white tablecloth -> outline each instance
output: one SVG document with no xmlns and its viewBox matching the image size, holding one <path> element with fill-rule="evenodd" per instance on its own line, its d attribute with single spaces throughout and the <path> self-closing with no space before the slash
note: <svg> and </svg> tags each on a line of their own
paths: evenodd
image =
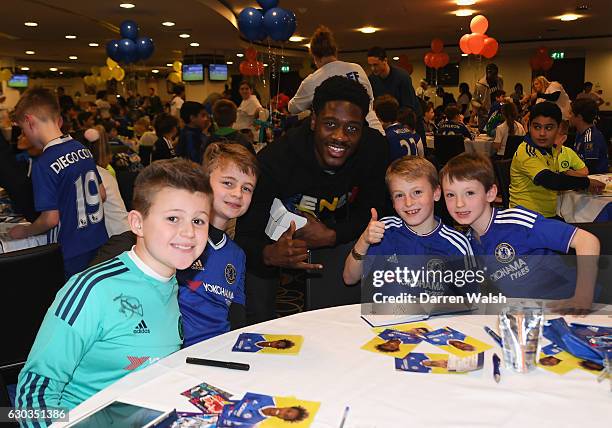
<svg viewBox="0 0 612 428">
<path fill-rule="evenodd" d="M 5 253 L 34 247 L 48 244 L 47 234 L 38 235 L 22 239 L 11 239 L 8 235 L 8 230 L 15 226 L 17 223 L 0 223 L 0 253 Z"/>
<path fill-rule="evenodd" d="M 474 140 L 467 140 L 464 142 L 465 146 L 465 151 L 469 153 L 480 153 L 490 157 L 494 153 L 492 143 L 493 143 L 493 139 L 486 137 L 477 136 Z M 434 135 L 426 135 L 426 144 L 429 149 L 434 149 Z"/>
<path fill-rule="evenodd" d="M 224 334 L 176 353 L 139 372 L 133 373 L 87 400 L 69 414 L 72 421 L 116 399 L 161 410 L 197 411 L 180 392 L 205 381 L 233 393 L 240 399 L 245 392 L 256 392 L 272 395 L 290 395 L 322 403 L 313 427 L 339 427 L 345 405 L 351 406 L 345 428 L 398 427 L 473 427 L 477 426 L 538 427 L 571 427 L 592 425 L 595 421 L 606 427 L 612 415 L 612 396 L 608 382 L 597 383 L 596 376 L 578 369 L 562 376 L 539 369 L 527 374 L 519 374 L 503 369 L 501 383 L 497 384 L 493 380 L 491 357 L 493 351 L 501 355 L 501 349 L 497 345 L 486 353 L 484 370 L 462 375 L 441 375 L 400 372 L 395 370 L 393 358 L 359 349 L 375 335 L 367 324 L 360 319 L 360 305 L 353 305 L 302 313 Z M 243 331 L 274 334 L 299 334 L 304 336 L 304 343 L 299 356 L 281 356 L 230 352 L 238 334 Z M 496 329 L 496 315 L 469 315 L 463 316 L 433 318 L 427 322 L 434 328 L 450 326 L 490 344 L 495 344 L 482 328 L 486 324 Z M 185 356 L 190 356 L 249 363 L 252 369 L 247 372 L 185 364 Z M 612 326 L 612 318 L 604 315 L 592 315 L 577 321 Z M 414 352 L 445 352 L 427 343 L 420 343 Z M 577 320 L 567 317 L 568 323 Z"/>
<path fill-rule="evenodd" d="M 596 179 L 606 183 L 606 190 L 603 195 L 594 195 L 582 192 L 569 191 L 560 193 L 557 200 L 557 214 L 562 217 L 566 222 L 575 223 L 583 223 L 593 222 L 595 219 L 608 204 L 612 202 L 612 174 L 603 174 L 599 175 L 590 175 L 589 178 Z"/>
</svg>

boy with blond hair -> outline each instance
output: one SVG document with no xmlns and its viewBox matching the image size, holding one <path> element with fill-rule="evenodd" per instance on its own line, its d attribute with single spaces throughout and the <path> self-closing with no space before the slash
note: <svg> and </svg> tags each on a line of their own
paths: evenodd
<svg viewBox="0 0 612 428">
<path fill-rule="evenodd" d="M 213 192 L 213 203 L 211 215 L 208 241 L 209 245 L 190 267 L 177 273 L 179 284 L 179 306 L 183 317 L 184 347 L 246 325 L 245 299 L 245 282 L 246 258 L 242 249 L 228 237 L 225 231 L 230 221 L 239 217 L 248 210 L 259 172 L 256 158 L 249 150 L 239 144 L 211 143 L 205 151 L 203 159 L 203 168 L 210 181 Z"/>
<path fill-rule="evenodd" d="M 198 165 L 183 159 L 157 161 L 142 171 L 135 181 L 133 210 L 128 218 L 131 229 L 136 236 L 136 245 L 130 250 L 72 277 L 58 293 L 44 319 L 26 363 L 19 376 L 15 406 L 19 408 L 67 407 L 71 409 L 132 371 L 143 368 L 180 349 L 183 338 L 177 296 L 178 286 L 174 271 L 189 267 L 206 246 L 212 197 L 209 181 Z M 44 420 L 29 420 L 34 426 L 45 425 Z"/>
</svg>

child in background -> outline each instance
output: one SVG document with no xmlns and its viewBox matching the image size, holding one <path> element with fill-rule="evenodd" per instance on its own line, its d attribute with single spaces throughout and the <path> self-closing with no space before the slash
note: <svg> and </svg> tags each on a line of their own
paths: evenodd
<svg viewBox="0 0 612 428">
<path fill-rule="evenodd" d="M 438 126 L 438 134 L 445 135 L 462 135 L 466 139 L 474 139 L 471 133 L 467 127 L 462 121 L 460 111 L 457 107 L 451 105 L 445 109 L 446 120 L 442 121 Z"/>
<path fill-rule="evenodd" d="M 525 136 L 525 131 L 522 125 L 517 121 L 518 117 L 518 112 L 515 103 L 507 103 L 502 106 L 501 113 L 505 121 L 495 128 L 495 139 L 493 145 L 498 156 L 503 156 L 505 152 L 506 143 L 509 136 Z"/>
<path fill-rule="evenodd" d="M 389 157 L 390 161 L 394 160 L 407 155 L 424 156 L 424 151 L 423 144 L 419 136 L 414 130 L 416 126 L 416 115 L 413 110 L 404 112 L 404 117 L 406 121 L 411 122 L 410 125 L 398 122 L 399 108 L 399 103 L 395 98 L 389 95 L 384 95 L 376 98 L 374 102 L 374 110 L 383 127 L 389 147 Z"/>
<path fill-rule="evenodd" d="M 589 171 L 585 163 L 574 150 L 569 147 L 564 146 L 568 136 L 568 129 L 569 127 L 567 121 L 562 121 L 559 126 L 559 130 L 554 145 L 554 150 L 556 154 L 557 172 L 576 177 L 585 177 L 589 175 Z"/>
</svg>

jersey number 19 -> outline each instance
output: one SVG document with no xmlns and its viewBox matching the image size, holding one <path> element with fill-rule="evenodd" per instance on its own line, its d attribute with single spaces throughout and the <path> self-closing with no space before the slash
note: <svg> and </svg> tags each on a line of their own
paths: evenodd
<svg viewBox="0 0 612 428">
<path fill-rule="evenodd" d="M 89 223 L 94 224 L 100 222 L 103 218 L 103 207 L 101 202 L 97 178 L 95 172 L 90 170 L 86 173 L 84 179 L 81 175 L 75 180 L 77 213 L 78 217 L 77 222 L 77 227 L 82 228 L 87 227 Z M 90 214 L 87 214 L 86 206 L 95 207 L 96 211 Z M 92 194 L 90 190 L 90 183 L 93 183 L 95 189 L 95 194 Z"/>
</svg>

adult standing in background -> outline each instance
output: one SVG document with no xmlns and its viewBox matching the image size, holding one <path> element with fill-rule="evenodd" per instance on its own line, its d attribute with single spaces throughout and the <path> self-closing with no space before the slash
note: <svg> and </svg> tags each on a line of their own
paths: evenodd
<svg viewBox="0 0 612 428">
<path fill-rule="evenodd" d="M 497 65 L 493 63 L 489 63 L 486 67 L 485 77 L 484 75 L 476 84 L 472 100 L 471 99 L 472 106 L 477 115 L 479 128 L 484 129 L 488 119 L 488 114 L 494 100 L 492 96 L 497 90 L 503 90 L 503 79 L 499 74 Z"/>
<path fill-rule="evenodd" d="M 254 131 L 254 120 L 257 119 L 260 111 L 264 110 L 256 96 L 253 92 L 253 87 L 248 81 L 242 81 L 239 88 L 239 92 L 242 99 L 237 111 L 237 119 L 233 126 L 235 130 L 249 129 Z"/>
<path fill-rule="evenodd" d="M 407 71 L 397 67 L 389 65 L 386 51 L 381 47 L 372 47 L 368 52 L 368 60 L 372 73 L 369 77 L 375 99 L 379 96 L 387 94 L 393 96 L 399 103 L 400 107 L 409 107 L 414 110 L 417 116 L 417 132 L 425 141 L 425 133 L 423 125 L 423 110 L 414 90 L 411 78 Z"/>
<path fill-rule="evenodd" d="M 288 107 L 289 112 L 293 114 L 298 114 L 306 110 L 311 108 L 314 91 L 323 81 L 332 76 L 339 75 L 356 81 L 365 87 L 371 100 L 369 112 L 366 117 L 369 126 L 384 133 L 382 126 L 373 110 L 372 103 L 374 97 L 372 87 L 366 73 L 360 65 L 338 60 L 337 55 L 337 45 L 333 35 L 330 29 L 321 25 L 315 31 L 310 40 L 310 52 L 317 68 L 315 72 L 306 77 L 302 82 L 295 95 L 289 102 Z"/>
<path fill-rule="evenodd" d="M 174 90 L 174 95 L 170 102 L 170 114 L 180 120 L 180 111 L 184 102 L 185 92 L 185 88 L 182 86 L 176 86 Z"/>
<path fill-rule="evenodd" d="M 522 84 L 520 83 L 516 83 L 514 87 L 514 92 L 509 97 L 513 100 L 512 101 L 516 106 L 520 114 L 521 104 L 521 100 L 524 96 L 524 89 Z"/>
<path fill-rule="evenodd" d="M 65 94 L 65 92 L 64 88 L 60 86 L 61 87 L 57 87 L 57 92 L 58 102 L 60 106 L 61 111 L 63 112 L 67 111 L 71 107 L 75 105 L 73 100 L 71 96 Z"/>
<path fill-rule="evenodd" d="M 595 102 L 598 107 L 604 103 L 603 98 L 596 93 L 592 91 L 593 87 L 593 83 L 588 81 L 583 84 L 583 91 L 577 94 L 576 100 L 583 98 L 591 99 Z"/>
<path fill-rule="evenodd" d="M 571 112 L 570 107 L 570 100 L 568 95 L 561 84 L 561 83 L 555 81 L 551 82 L 543 76 L 538 76 L 533 81 L 533 86 L 534 92 L 530 95 L 524 97 L 524 99 L 536 100 L 536 104 L 545 101 L 549 101 L 555 103 L 561 110 L 563 120 L 569 120 Z"/>
<path fill-rule="evenodd" d="M 462 82 L 459 86 L 459 95 L 457 101 L 458 106 L 460 107 L 461 113 L 464 117 L 466 122 L 468 121 L 471 113 L 470 102 L 471 104 L 472 95 L 470 91 L 469 86 L 466 82 Z"/>
</svg>

